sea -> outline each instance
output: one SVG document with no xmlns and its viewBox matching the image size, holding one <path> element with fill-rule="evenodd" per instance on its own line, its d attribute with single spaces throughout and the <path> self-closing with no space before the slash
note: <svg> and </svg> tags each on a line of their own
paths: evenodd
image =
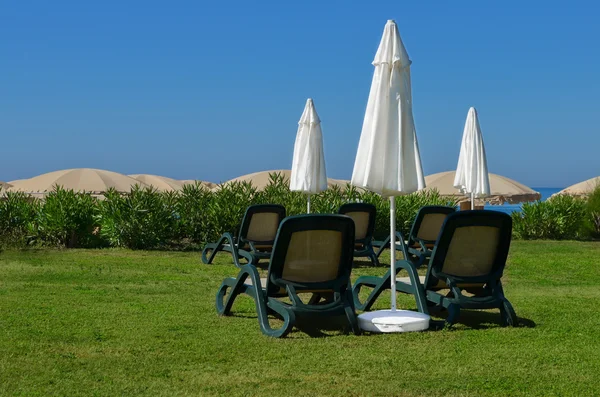
<svg viewBox="0 0 600 397">
<path fill-rule="evenodd" d="M 485 205 L 484 209 L 494 210 L 504 212 L 509 214 L 515 211 L 521 211 L 522 204 L 505 204 L 503 205 Z M 535 188 L 534 186 L 533 190 L 539 192 L 541 195 L 541 202 L 547 199 L 554 194 L 562 190 L 564 188 Z"/>
</svg>

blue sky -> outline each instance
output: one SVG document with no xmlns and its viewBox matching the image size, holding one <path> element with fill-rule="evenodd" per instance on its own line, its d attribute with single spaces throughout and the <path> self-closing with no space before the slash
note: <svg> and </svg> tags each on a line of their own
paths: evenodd
<svg viewBox="0 0 600 397">
<path fill-rule="evenodd" d="M 0 129 L 1 133 L 0 180 L 13 180 L 63 168 L 92 167 L 127 173 L 150 173 L 185 179 L 220 181 L 251 172 L 290 167 L 298 120 L 308 97 L 313 97 L 322 122 L 328 177 L 350 178 L 373 71 L 371 63 L 387 19 L 395 19 L 412 60 L 414 114 L 425 174 L 455 169 L 466 114 L 471 105 L 478 109 L 491 171 L 536 187 L 562 187 L 600 174 L 600 94 L 600 26 L 597 22 L 600 6 L 593 2 L 521 1 L 368 1 L 159 1 L 19 1 L 5 2 L 0 8 Z"/>
</svg>

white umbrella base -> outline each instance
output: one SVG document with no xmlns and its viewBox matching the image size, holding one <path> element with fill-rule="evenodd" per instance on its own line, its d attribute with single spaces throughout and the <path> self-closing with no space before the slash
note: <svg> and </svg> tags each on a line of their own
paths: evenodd
<svg viewBox="0 0 600 397">
<path fill-rule="evenodd" d="M 366 312 L 358 316 L 359 327 L 365 331 L 377 333 L 394 333 L 420 331 L 428 329 L 430 321 L 430 316 L 422 313 L 406 310 L 398 310 L 394 311 L 388 310 L 379 310 L 381 311 Z"/>
</svg>

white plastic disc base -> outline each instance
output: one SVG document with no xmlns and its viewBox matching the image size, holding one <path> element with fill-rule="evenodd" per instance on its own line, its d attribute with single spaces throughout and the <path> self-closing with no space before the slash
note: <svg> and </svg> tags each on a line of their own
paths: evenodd
<svg viewBox="0 0 600 397">
<path fill-rule="evenodd" d="M 359 326 L 362 330 L 377 333 L 396 333 L 403 332 L 422 331 L 429 328 L 430 316 L 422 313 L 406 310 L 398 310 L 394 311 L 388 310 L 379 310 L 381 311 L 366 312 L 358 316 L 358 320 Z"/>
</svg>

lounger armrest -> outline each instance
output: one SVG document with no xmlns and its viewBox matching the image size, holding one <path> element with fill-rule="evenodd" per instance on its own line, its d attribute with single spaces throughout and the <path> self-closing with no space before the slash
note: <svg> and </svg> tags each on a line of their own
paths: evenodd
<svg viewBox="0 0 600 397">
<path fill-rule="evenodd" d="M 408 248 L 405 241 L 403 234 L 401 232 L 397 231 L 396 234 L 396 239 L 399 240 L 404 261 L 405 260 L 407 260 L 409 256 L 408 252 Z"/>
<path fill-rule="evenodd" d="M 420 246 L 422 251 L 425 253 L 426 253 L 430 251 L 426 244 L 426 242 L 422 239 L 418 238 L 414 238 L 415 241 L 419 243 Z"/>
<path fill-rule="evenodd" d="M 417 269 L 414 264 L 407 260 L 403 259 L 404 260 L 399 260 L 395 262 L 396 270 L 396 275 L 398 272 L 398 268 L 406 270 L 408 273 L 412 283 L 416 282 L 420 284 L 420 280 L 417 271 Z"/>
<path fill-rule="evenodd" d="M 425 290 L 423 285 L 420 281 L 416 266 L 408 260 L 401 260 L 395 262 L 396 270 L 396 275 L 399 268 L 406 270 L 408 274 L 411 281 L 412 291 L 415 298 L 416 303 L 418 311 L 422 313 L 429 314 L 428 308 L 427 307 Z"/>
</svg>

